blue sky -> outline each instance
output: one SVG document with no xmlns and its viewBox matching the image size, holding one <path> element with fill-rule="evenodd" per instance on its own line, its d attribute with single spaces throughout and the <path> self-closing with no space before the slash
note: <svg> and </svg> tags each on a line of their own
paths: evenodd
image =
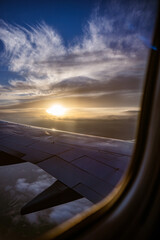
<svg viewBox="0 0 160 240">
<path fill-rule="evenodd" d="M 73 39 L 77 35 L 82 34 L 82 28 L 90 16 L 91 13 L 94 8 L 98 4 L 98 0 L 83 0 L 79 1 L 71 0 L 63 1 L 65 0 L 52 0 L 48 1 L 40 0 L 33 1 L 33 0 L 14 1 L 10 0 L 11 1 L 2 1 L 1 6 L 0 15 L 1 19 L 10 23 L 14 23 L 25 26 L 27 24 L 32 26 L 38 24 L 44 20 L 47 24 L 54 27 L 59 33 L 65 41 L 69 41 Z"/>
<path fill-rule="evenodd" d="M 5 0 L 0 2 L 0 57 L 1 61 L 0 68 L 0 100 L 2 107 L 2 111 L 5 107 L 13 109 L 26 109 L 30 106 L 32 101 L 34 106 L 44 108 L 57 101 L 63 103 L 68 101 L 68 106 L 73 106 L 77 102 L 76 107 L 138 107 L 141 92 L 142 80 L 144 77 L 147 60 L 147 55 L 151 46 L 151 42 L 156 12 L 156 5 L 157 1 L 122 1 L 118 1 L 114 0 L 110 1 L 91 0 L 77 1 L 69 0 L 65 1 L 59 0 L 47 1 L 9 1 Z"/>
</svg>

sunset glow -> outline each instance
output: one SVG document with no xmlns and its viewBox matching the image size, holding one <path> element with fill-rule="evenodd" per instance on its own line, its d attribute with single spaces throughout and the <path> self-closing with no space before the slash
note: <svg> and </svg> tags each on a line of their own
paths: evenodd
<svg viewBox="0 0 160 240">
<path fill-rule="evenodd" d="M 47 113 L 52 115 L 58 117 L 65 115 L 66 111 L 66 108 L 61 105 L 55 104 L 57 105 L 54 105 L 46 110 Z"/>
</svg>

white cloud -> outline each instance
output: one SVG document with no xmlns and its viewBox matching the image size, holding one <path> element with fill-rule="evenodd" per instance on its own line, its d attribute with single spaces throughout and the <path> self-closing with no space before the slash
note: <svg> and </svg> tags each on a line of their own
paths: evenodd
<svg viewBox="0 0 160 240">
<path fill-rule="evenodd" d="M 26 28 L 19 26 L 15 26 L 2 22 L 0 30 L 1 35 L 1 39 L 4 43 L 6 52 L 10 58 L 9 61 L 10 61 L 9 66 L 10 70 L 22 73 L 24 71 L 35 72 L 34 66 L 34 62 L 41 60 L 42 61 L 46 60 L 53 55 L 54 57 L 64 55 L 65 53 L 65 49 L 62 43 L 62 40 L 58 34 L 52 28 L 48 26 L 44 23 L 36 27 L 32 27 L 28 30 Z M 36 73 L 40 73 L 37 70 Z M 41 71 L 41 76 L 43 73 Z"/>
<path fill-rule="evenodd" d="M 27 98 L 55 93 L 54 89 L 54 85 L 66 79 L 80 76 L 84 76 L 90 78 L 94 78 L 100 80 L 109 80 L 124 73 L 137 66 L 137 49 L 141 52 L 144 48 L 140 41 L 138 40 L 137 33 L 125 35 L 126 34 L 119 34 L 115 35 L 114 23 L 113 19 L 108 19 L 107 16 L 99 16 L 96 13 L 88 22 L 84 28 L 84 35 L 68 46 L 65 46 L 61 37 L 53 28 L 43 23 L 33 27 L 29 26 L 25 28 L 17 25 L 11 25 L 1 20 L 0 29 L 0 38 L 3 42 L 5 47 L 5 53 L 3 56 L 5 63 L 8 62 L 8 67 L 10 71 L 15 71 L 25 79 L 25 81 L 14 79 L 9 79 L 9 86 L 0 86 L 1 92 L 0 99 L 4 99 L 7 92 L 8 99 L 15 99 L 19 97 L 19 99 Z M 140 62 L 144 62 L 139 57 L 139 52 L 138 54 L 138 58 Z M 124 30 L 124 26 L 122 26 L 122 31 Z M 106 72 L 106 75 L 100 74 Z"/>
<path fill-rule="evenodd" d="M 31 194 L 35 194 L 34 195 L 38 194 L 48 187 L 56 180 L 54 178 L 51 179 L 45 174 L 42 175 L 40 175 L 35 182 L 30 183 L 24 178 L 19 178 L 16 183 L 15 187 L 16 191 L 26 194 L 27 192 Z M 54 181 L 52 180 L 54 179 Z"/>
</svg>

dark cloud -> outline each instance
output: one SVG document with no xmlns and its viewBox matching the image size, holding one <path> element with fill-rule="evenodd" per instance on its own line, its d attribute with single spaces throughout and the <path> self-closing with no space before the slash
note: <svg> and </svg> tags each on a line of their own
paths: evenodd
<svg viewBox="0 0 160 240">
<path fill-rule="evenodd" d="M 66 79 L 57 84 L 50 86 L 50 89 L 52 89 L 56 92 L 57 91 L 61 92 L 60 91 L 64 92 L 65 91 L 70 93 L 71 94 L 81 93 L 82 95 L 85 94 L 97 93 L 98 94 L 103 93 L 118 92 L 122 91 L 122 92 L 126 91 L 139 92 L 142 87 L 142 83 L 143 81 L 136 76 L 131 75 L 131 76 L 120 75 L 120 76 L 111 79 L 101 80 L 102 81 L 80 76 L 68 79 Z"/>
</svg>

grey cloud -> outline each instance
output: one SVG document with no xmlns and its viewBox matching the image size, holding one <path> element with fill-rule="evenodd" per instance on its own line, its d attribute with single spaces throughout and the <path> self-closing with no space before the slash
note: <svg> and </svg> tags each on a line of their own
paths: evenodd
<svg viewBox="0 0 160 240">
<path fill-rule="evenodd" d="M 63 80 L 63 81 L 50 87 L 55 93 L 56 95 L 56 91 L 61 92 L 65 95 L 65 92 L 71 95 L 79 94 L 86 95 L 84 94 L 89 94 L 89 95 L 93 93 L 98 94 L 111 93 L 116 92 L 114 93 L 120 92 L 124 93 L 125 92 L 140 92 L 142 88 L 142 79 L 132 76 L 125 76 L 120 76 L 115 78 L 103 80 L 98 80 L 85 77 L 81 76 Z"/>
<path fill-rule="evenodd" d="M 27 81 L 14 80 L 10 80 L 9 83 L 11 87 L 10 86 L 10 90 L 16 91 L 17 90 L 30 90 L 35 89 L 36 91 L 36 87 L 35 83 L 34 83 Z"/>
</svg>

